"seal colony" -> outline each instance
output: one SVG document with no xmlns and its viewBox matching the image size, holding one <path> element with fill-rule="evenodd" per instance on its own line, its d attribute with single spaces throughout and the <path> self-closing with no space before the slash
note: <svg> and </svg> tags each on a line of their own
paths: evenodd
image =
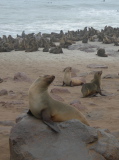
<svg viewBox="0 0 119 160">
<path fill-rule="evenodd" d="M 36 79 L 30 87 L 29 90 L 29 109 L 28 114 L 31 114 L 37 118 L 42 119 L 43 122 L 56 132 L 60 132 L 60 130 L 56 123 L 54 122 L 61 122 L 73 119 L 77 119 L 81 121 L 83 123 L 89 126 L 89 123 L 81 112 L 75 108 L 69 105 L 55 100 L 49 95 L 48 90 L 48 86 L 52 83 L 55 78 L 55 76 L 53 75 L 44 75 L 46 76 L 39 77 Z"/>
</svg>

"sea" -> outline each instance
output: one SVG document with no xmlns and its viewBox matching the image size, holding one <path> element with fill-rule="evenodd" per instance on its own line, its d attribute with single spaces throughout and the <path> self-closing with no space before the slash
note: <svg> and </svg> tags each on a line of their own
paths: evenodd
<svg viewBox="0 0 119 160">
<path fill-rule="evenodd" d="M 22 31 L 25 31 L 26 34 L 31 33 L 49 33 L 54 32 L 59 33 L 61 29 L 65 32 L 73 30 L 75 31 L 79 29 L 84 29 L 84 27 L 92 27 L 99 30 L 103 29 L 106 26 L 119 27 L 119 0 L 0 0 L 0 37 L 2 37 L 2 35 L 11 35 L 15 38 L 17 34 L 21 35 Z"/>
</svg>

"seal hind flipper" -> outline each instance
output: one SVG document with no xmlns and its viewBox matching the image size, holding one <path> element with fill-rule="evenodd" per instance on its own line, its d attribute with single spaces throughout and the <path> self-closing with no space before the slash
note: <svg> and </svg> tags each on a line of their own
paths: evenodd
<svg viewBox="0 0 119 160">
<path fill-rule="evenodd" d="M 42 111 L 41 114 L 42 119 L 44 123 L 48 126 L 54 131 L 58 133 L 60 132 L 60 130 L 55 122 L 53 122 L 50 115 L 46 109 Z"/>
<path fill-rule="evenodd" d="M 29 110 L 28 110 L 27 114 L 31 116 L 33 116 L 32 112 Z"/>
</svg>

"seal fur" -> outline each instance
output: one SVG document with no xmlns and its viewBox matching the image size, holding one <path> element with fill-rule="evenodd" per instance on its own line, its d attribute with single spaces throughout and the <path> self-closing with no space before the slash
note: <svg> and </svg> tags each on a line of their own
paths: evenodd
<svg viewBox="0 0 119 160">
<path fill-rule="evenodd" d="M 100 95 L 104 96 L 106 95 L 102 94 L 100 86 L 101 84 L 101 79 L 102 71 L 99 71 L 95 72 L 93 80 L 92 79 L 90 83 L 87 83 L 83 84 L 81 91 L 83 95 L 83 97 L 96 96 L 99 92 Z"/>
<path fill-rule="evenodd" d="M 68 67 L 64 69 L 64 73 L 63 86 L 78 86 L 84 84 L 84 80 L 80 79 L 82 78 L 76 77 L 71 77 L 72 67 Z"/>
</svg>

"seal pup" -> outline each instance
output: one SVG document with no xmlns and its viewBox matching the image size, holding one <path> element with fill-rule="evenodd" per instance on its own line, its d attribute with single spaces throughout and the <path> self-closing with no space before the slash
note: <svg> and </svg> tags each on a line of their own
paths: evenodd
<svg viewBox="0 0 119 160">
<path fill-rule="evenodd" d="M 61 122 L 73 119 L 77 119 L 81 121 L 83 123 L 87 125 L 90 125 L 84 116 L 84 115 L 75 108 L 69 105 L 58 101 L 53 99 L 49 94 L 48 91 L 48 86 L 52 83 L 55 78 L 55 76 L 53 75 L 44 75 L 46 76 L 39 77 L 36 79 L 30 87 L 28 97 L 29 95 L 29 109 L 28 113 L 31 114 L 37 118 L 39 118 L 52 129 L 56 132 L 60 132 L 60 131 L 56 123 L 54 122 Z"/>
<path fill-rule="evenodd" d="M 106 95 L 102 94 L 100 86 L 101 84 L 101 79 L 102 71 L 99 71 L 95 72 L 93 80 L 92 79 L 90 83 L 87 83 L 83 84 L 82 89 L 81 87 L 81 91 L 83 95 L 83 97 L 87 97 L 91 96 L 89 97 L 96 96 L 99 92 L 100 95 L 104 96 Z"/>
<path fill-rule="evenodd" d="M 84 80 L 79 77 L 71 77 L 71 75 L 72 67 L 67 67 L 63 70 L 64 72 L 64 77 L 63 82 L 63 86 L 69 86 L 74 87 L 72 86 L 77 86 L 81 85 L 85 83 Z"/>
</svg>

